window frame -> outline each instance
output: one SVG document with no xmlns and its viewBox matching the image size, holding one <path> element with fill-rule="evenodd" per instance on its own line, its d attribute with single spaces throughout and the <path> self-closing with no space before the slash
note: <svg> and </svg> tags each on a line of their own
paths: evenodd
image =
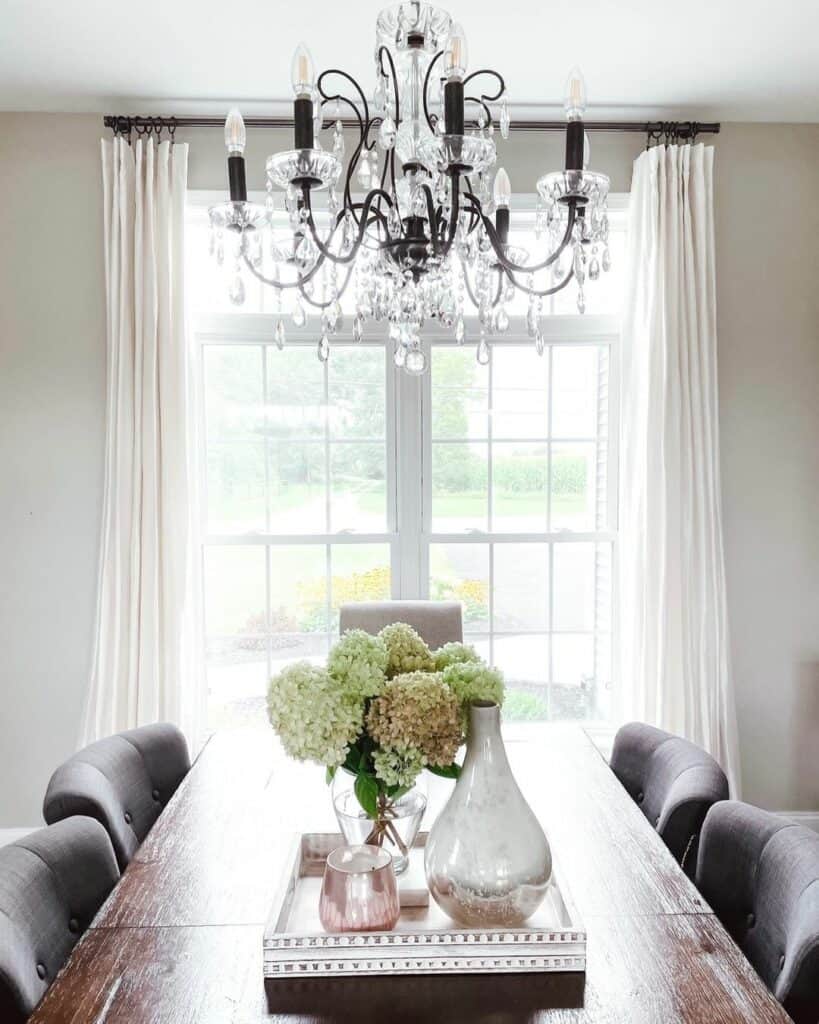
<svg viewBox="0 0 819 1024">
<path fill-rule="evenodd" d="M 267 638 L 270 638 L 270 547 L 282 545 L 324 545 L 326 552 L 328 634 L 332 637 L 332 593 L 331 546 L 345 544 L 388 544 L 390 553 L 391 597 L 397 599 L 429 598 L 430 545 L 437 543 L 487 543 L 489 563 L 490 650 L 494 650 L 494 636 L 526 634 L 527 630 L 492 630 L 494 548 L 496 544 L 546 543 L 549 549 L 548 637 L 553 636 L 553 546 L 562 543 L 594 542 L 611 543 L 611 631 L 612 687 L 610 719 L 618 715 L 619 688 L 616 676 L 619 616 L 615 597 L 619 558 L 618 521 L 620 318 L 617 314 L 568 315 L 545 312 L 541 324 L 550 376 L 555 345 L 605 346 L 609 353 L 607 481 L 608 530 L 577 533 L 561 530 L 524 533 L 502 533 L 488 529 L 449 533 L 432 531 L 432 373 L 415 378 L 393 367 L 387 338 L 376 338 L 373 325 L 368 323 L 362 343 L 353 341 L 349 316 L 331 343 L 380 347 L 385 350 L 385 482 L 387 493 L 387 531 L 372 533 L 333 532 L 306 534 L 249 533 L 211 534 L 207 522 L 207 429 L 205 407 L 205 351 L 208 345 L 262 346 L 262 373 L 267 384 L 266 363 L 278 317 L 276 312 L 194 312 L 189 319 L 196 378 L 197 468 L 200 538 L 200 567 L 203 580 L 207 547 L 261 545 L 265 547 Z M 531 345 L 522 316 L 511 316 L 509 332 L 491 339 L 493 347 Z M 434 346 L 456 347 L 452 333 L 435 324 L 426 324 L 421 342 L 429 360 Z M 536 196 L 515 195 L 515 230 L 533 228 Z M 187 194 L 190 210 L 201 211 L 224 197 L 219 192 L 199 191 Z M 288 330 L 287 346 L 315 347 L 316 341 L 311 331 Z M 628 203 L 628 194 L 611 194 L 608 206 L 613 219 L 623 221 Z M 470 347 L 478 337 L 477 318 L 473 316 L 464 318 Z M 607 727 L 608 720 L 584 720 L 584 727 Z M 203 638 L 207 645 L 206 602 L 202 600 Z M 266 644 L 268 677 L 273 671 L 270 642 Z M 250 198 L 263 203 L 263 193 Z M 328 377 L 324 372 L 325 397 Z"/>
</svg>

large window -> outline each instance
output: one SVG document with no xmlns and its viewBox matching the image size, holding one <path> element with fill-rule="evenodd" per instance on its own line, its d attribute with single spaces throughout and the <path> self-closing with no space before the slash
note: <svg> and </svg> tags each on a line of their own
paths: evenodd
<svg viewBox="0 0 819 1024">
<path fill-rule="evenodd" d="M 573 290 L 554 298 L 544 322 L 545 350 L 538 356 L 520 315 L 494 344 L 490 365 L 478 365 L 472 343 L 459 348 L 447 332 L 426 331 L 431 372 L 419 380 L 395 371 L 379 325 L 369 324 L 364 343 L 354 344 L 347 324 L 336 337 L 328 363 L 316 359 L 317 324 L 296 328 L 285 305 L 260 284 L 241 307 L 230 305 L 224 271 L 208 258 L 204 213 L 207 197 L 195 198 L 189 210 L 188 261 L 195 341 L 201 367 L 203 569 L 210 725 L 261 717 L 268 677 L 283 664 L 300 658 L 321 661 L 338 632 L 338 606 L 346 601 L 406 597 L 451 598 L 463 602 L 467 639 L 505 673 L 510 691 L 504 715 L 512 721 L 555 719 L 606 720 L 612 709 L 613 579 L 616 563 L 616 378 L 619 288 L 622 270 L 622 223 L 613 215 L 613 270 L 606 281 L 588 288 L 589 314 L 572 316 Z M 280 315 L 288 336 L 282 349 L 277 346 L 276 329 Z"/>
</svg>

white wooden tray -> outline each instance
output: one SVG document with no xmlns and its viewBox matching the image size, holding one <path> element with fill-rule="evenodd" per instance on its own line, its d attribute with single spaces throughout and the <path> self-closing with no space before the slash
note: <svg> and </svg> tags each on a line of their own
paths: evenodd
<svg viewBox="0 0 819 1024">
<path fill-rule="evenodd" d="M 323 931 L 318 914 L 320 888 L 327 854 L 344 841 L 340 834 L 305 834 L 294 837 L 284 884 L 272 908 L 263 939 L 263 969 L 266 979 L 363 975 L 462 974 L 557 972 L 585 972 L 586 934 L 575 909 L 557 874 L 542 905 L 521 929 L 471 929 L 459 927 L 431 900 L 424 906 L 404 906 L 395 929 L 389 932 L 331 934 Z M 423 877 L 423 847 L 427 834 L 421 832 L 410 855 L 410 865 L 398 888 L 413 890 L 408 902 L 418 904 L 418 879 Z"/>
</svg>

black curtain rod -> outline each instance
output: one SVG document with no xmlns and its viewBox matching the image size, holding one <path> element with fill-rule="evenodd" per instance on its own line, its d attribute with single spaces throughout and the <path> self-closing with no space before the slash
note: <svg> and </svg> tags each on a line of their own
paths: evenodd
<svg viewBox="0 0 819 1024">
<path fill-rule="evenodd" d="M 672 121 L 588 121 L 583 123 L 587 131 L 620 133 L 631 132 L 646 134 L 652 139 L 694 140 L 698 134 L 719 134 L 720 122 Z M 148 116 L 104 115 L 104 126 L 113 130 L 115 134 L 129 136 L 134 132 L 138 135 L 158 134 L 165 130 L 172 137 L 177 129 L 190 128 L 224 128 L 224 118 L 216 116 Z M 516 132 L 563 132 L 566 127 L 566 120 L 544 121 L 512 121 L 510 130 Z M 246 116 L 243 121 L 248 128 L 292 128 L 294 123 L 292 117 L 274 117 Z M 343 127 L 358 128 L 358 121 L 351 119 L 342 119 Z"/>
</svg>

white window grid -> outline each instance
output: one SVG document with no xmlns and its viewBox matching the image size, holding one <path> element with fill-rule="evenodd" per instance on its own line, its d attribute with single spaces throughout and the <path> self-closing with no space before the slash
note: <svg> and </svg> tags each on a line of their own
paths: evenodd
<svg viewBox="0 0 819 1024">
<path fill-rule="evenodd" d="M 263 546 L 265 550 L 266 620 L 271 623 L 271 550 L 277 546 L 323 546 L 326 571 L 326 622 L 332 629 L 332 548 L 341 545 L 383 544 L 389 547 L 392 599 L 429 598 L 430 545 L 439 544 L 485 544 L 488 549 L 489 629 L 477 632 L 488 639 L 492 658 L 496 639 L 507 636 L 558 635 L 582 631 L 554 629 L 554 545 L 592 542 L 611 545 L 609 593 L 617 580 L 618 429 L 606 429 L 619 423 L 619 317 L 615 315 L 560 316 L 548 313 L 543 317 L 544 357 L 550 361 L 548 378 L 551 391 L 553 351 L 556 345 L 596 346 L 608 351 L 608 392 L 599 412 L 609 422 L 598 422 L 598 434 L 607 434 L 605 465 L 597 468 L 606 475 L 607 528 L 585 532 L 545 531 L 504 533 L 492 531 L 492 458 L 488 464 L 488 529 L 449 533 L 432 531 L 432 500 L 431 373 L 416 378 L 394 368 L 384 326 L 369 323 L 363 341 L 354 342 L 349 323 L 333 337 L 331 345 L 385 347 L 386 531 L 369 533 L 335 532 L 285 534 L 266 532 L 218 534 L 207 531 L 207 439 L 204 427 L 199 432 L 199 478 L 203 567 L 206 549 L 215 546 Z M 494 553 L 496 545 L 542 543 L 548 546 L 548 620 L 546 630 L 494 629 Z M 267 361 L 276 355 L 274 333 L 279 313 L 194 313 L 192 327 L 201 399 L 204 395 L 204 349 L 209 345 L 240 345 L 261 347 L 265 398 L 267 394 Z M 492 338 L 493 347 L 533 344 L 520 317 L 512 317 L 509 332 Z M 429 360 L 435 347 L 456 345 L 451 332 L 429 324 L 424 331 L 423 345 Z M 316 317 L 305 331 L 289 330 L 287 346 L 317 347 Z M 325 449 L 325 496 L 330 503 L 330 447 L 347 439 L 329 437 L 329 417 L 325 417 L 323 444 Z M 617 663 L 617 603 L 612 600 L 609 612 L 612 668 Z M 216 201 L 217 193 L 190 194 L 188 203 L 200 212 Z M 628 196 L 610 196 L 612 219 L 623 218 Z M 516 230 L 533 226 L 534 212 L 516 213 Z M 466 330 L 472 348 L 479 332 L 475 317 L 466 318 Z M 271 632 L 265 633 L 268 676 L 272 670 Z M 549 700 L 554 676 L 550 642 L 547 694 Z M 329 364 L 323 365 L 324 399 L 328 401 Z M 535 197 L 519 197 L 523 210 L 533 210 Z M 548 401 L 548 442 L 551 446 L 552 401 Z M 613 678 L 611 714 L 616 714 L 617 686 Z M 548 462 L 547 502 L 551 503 L 551 458 Z M 492 362 L 489 366 L 489 402 L 492 395 Z M 205 423 L 204 408 L 199 408 L 198 423 Z M 269 524 L 269 490 L 266 486 L 266 511 Z M 491 404 L 487 440 L 491 443 Z M 383 441 L 356 437 L 354 442 Z"/>
</svg>

